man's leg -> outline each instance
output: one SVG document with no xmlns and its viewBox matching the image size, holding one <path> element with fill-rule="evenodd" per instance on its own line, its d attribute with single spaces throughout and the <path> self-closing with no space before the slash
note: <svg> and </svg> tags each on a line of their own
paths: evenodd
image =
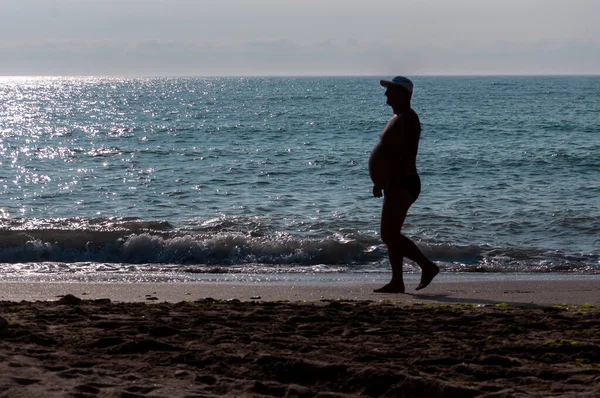
<svg viewBox="0 0 600 398">
<path fill-rule="evenodd" d="M 402 271 L 404 256 L 418 264 L 422 270 L 421 281 L 415 290 L 420 290 L 428 286 L 434 278 L 439 272 L 439 267 L 425 256 L 412 240 L 401 234 L 401 229 L 405 220 L 408 210 L 413 203 L 412 196 L 407 192 L 403 190 L 396 193 L 393 198 L 388 197 L 384 197 L 381 220 L 381 238 L 387 246 L 390 263 L 392 270 L 392 278 L 391 282 L 381 288 L 375 290 L 375 292 L 394 293 L 404 293 L 405 290 Z"/>
<path fill-rule="evenodd" d="M 425 256 L 412 240 L 401 234 L 401 238 L 400 238 L 402 250 L 404 256 L 417 263 L 422 270 L 421 283 L 417 286 L 416 290 L 421 290 L 430 284 L 433 279 L 439 272 L 439 267 L 427 258 Z"/>
<path fill-rule="evenodd" d="M 392 198 L 385 196 L 383 201 L 381 219 L 381 225 L 380 230 L 381 238 L 388 248 L 388 252 L 390 264 L 392 271 L 392 280 L 386 285 L 373 291 L 384 293 L 404 293 L 405 289 L 403 279 L 403 256 L 404 258 L 401 230 L 408 210 L 413 201 L 409 194 L 399 193 Z"/>
</svg>

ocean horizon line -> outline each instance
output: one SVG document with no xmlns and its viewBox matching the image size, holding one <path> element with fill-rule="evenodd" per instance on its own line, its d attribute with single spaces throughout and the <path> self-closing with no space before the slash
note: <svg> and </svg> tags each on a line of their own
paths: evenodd
<svg viewBox="0 0 600 398">
<path fill-rule="evenodd" d="M 12 74 L 0 75 L 0 79 L 41 78 L 254 78 L 355 78 L 372 77 L 376 78 L 388 76 L 392 76 L 394 74 L 250 74 L 246 75 L 242 74 L 225 74 L 221 75 L 205 74 L 170 74 L 165 74 L 69 74 L 62 75 L 54 74 L 26 74 L 22 75 Z M 504 77 L 596 77 L 600 76 L 600 72 L 596 73 L 524 73 L 520 74 L 502 73 L 472 73 L 424 74 L 416 74 L 406 73 L 405 75 L 411 77 L 448 77 L 452 78 L 465 77 L 477 78 Z"/>
</svg>

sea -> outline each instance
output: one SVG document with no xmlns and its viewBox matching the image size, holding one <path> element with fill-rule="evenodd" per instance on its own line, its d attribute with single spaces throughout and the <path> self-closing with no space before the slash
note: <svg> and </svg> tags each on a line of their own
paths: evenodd
<svg viewBox="0 0 600 398">
<path fill-rule="evenodd" d="M 190 281 L 213 280 L 269 281 L 295 274 L 296 278 L 390 277 L 387 251 L 380 238 L 379 222 L 382 200 L 374 197 L 367 167 L 369 155 L 392 113 L 378 80 L 392 76 L 350 77 L 0 77 L 0 280 L 86 281 Z M 417 167 L 423 183 L 421 196 L 410 209 L 403 230 L 446 274 L 519 273 L 600 275 L 600 76 L 411 76 L 414 83 L 413 107 L 421 119 L 422 129 Z M 405 273 L 419 275 L 418 266 L 406 259 Z"/>
</svg>

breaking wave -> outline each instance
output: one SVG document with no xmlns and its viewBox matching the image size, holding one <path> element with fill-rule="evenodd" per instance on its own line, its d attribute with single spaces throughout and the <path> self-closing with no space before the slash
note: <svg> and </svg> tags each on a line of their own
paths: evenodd
<svg viewBox="0 0 600 398">
<path fill-rule="evenodd" d="M 212 223 L 192 228 L 177 228 L 167 221 L 146 221 L 139 219 L 78 219 L 5 221 L 0 230 L 0 272 L 9 272 L 28 263 L 65 264 L 103 264 L 104 269 L 119 271 L 128 270 L 133 264 L 136 270 L 155 268 L 188 272 L 266 272 L 295 271 L 320 272 L 387 271 L 387 249 L 377 237 L 350 230 L 328 233 L 323 239 L 307 235 L 297 236 L 280 232 L 241 228 L 230 225 L 220 227 Z M 417 243 L 426 255 L 439 263 L 444 270 L 452 272 L 575 272 L 600 273 L 600 259 L 598 255 L 544 250 L 532 248 L 496 248 L 476 245 L 462 246 L 421 241 Z M 35 267 L 49 272 L 57 267 Z M 414 264 L 407 262 L 407 271 L 414 269 Z"/>
</svg>

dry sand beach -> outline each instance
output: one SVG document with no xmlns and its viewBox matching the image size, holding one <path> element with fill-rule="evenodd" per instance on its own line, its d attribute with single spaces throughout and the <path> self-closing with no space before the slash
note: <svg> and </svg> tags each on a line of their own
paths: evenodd
<svg viewBox="0 0 600 398">
<path fill-rule="evenodd" d="M 260 285 L 225 283 L 174 284 L 0 283 L 0 397 L 197 397 L 230 396 L 346 397 L 357 396 L 419 397 L 600 397 L 600 288 L 597 278 L 562 280 L 448 282 L 442 279 L 421 294 L 375 295 L 370 284 L 314 286 Z"/>
</svg>

